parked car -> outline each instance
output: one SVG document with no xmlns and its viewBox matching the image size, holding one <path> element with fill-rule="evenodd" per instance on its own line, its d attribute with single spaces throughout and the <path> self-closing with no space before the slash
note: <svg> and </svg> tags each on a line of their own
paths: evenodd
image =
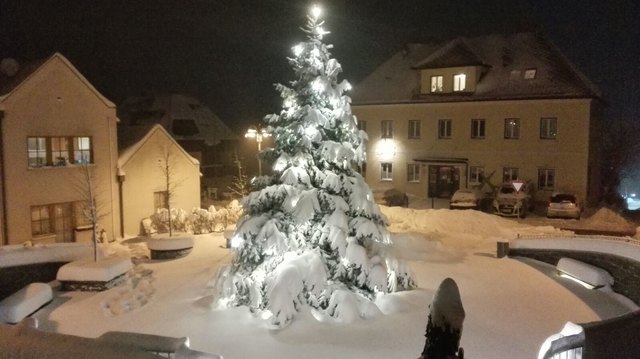
<svg viewBox="0 0 640 359">
<path fill-rule="evenodd" d="M 517 216 L 521 218 L 525 218 L 528 211 L 532 210 L 534 205 L 530 189 L 525 183 L 518 192 L 512 183 L 504 183 L 499 188 L 492 203 L 492 206 L 495 213 L 502 216 Z"/>
<path fill-rule="evenodd" d="M 555 193 L 551 195 L 546 211 L 546 217 L 556 217 L 571 218 L 580 219 L 582 209 L 575 195 L 568 193 Z"/>
<path fill-rule="evenodd" d="M 479 190 L 475 189 L 468 188 L 466 189 L 460 189 L 455 192 L 451 198 L 449 208 L 452 209 L 474 209 L 478 210 L 482 208 L 482 200 L 484 196 Z"/>
</svg>

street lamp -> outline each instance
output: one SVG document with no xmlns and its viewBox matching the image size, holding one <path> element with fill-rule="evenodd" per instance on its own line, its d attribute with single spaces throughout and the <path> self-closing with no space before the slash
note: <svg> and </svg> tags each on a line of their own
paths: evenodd
<svg viewBox="0 0 640 359">
<path fill-rule="evenodd" d="M 269 137 L 272 135 L 261 129 L 257 129 L 254 127 L 250 127 L 245 134 L 245 138 L 255 138 L 258 146 L 258 166 L 259 164 L 258 171 L 258 175 L 261 176 L 262 174 L 262 169 L 261 171 L 262 164 L 261 159 L 259 155 L 261 151 L 261 144 L 263 140 L 263 138 Z"/>
</svg>

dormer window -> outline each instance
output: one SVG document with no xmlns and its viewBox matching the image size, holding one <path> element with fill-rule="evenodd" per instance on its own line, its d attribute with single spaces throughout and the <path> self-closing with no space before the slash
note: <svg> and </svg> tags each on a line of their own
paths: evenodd
<svg viewBox="0 0 640 359">
<path fill-rule="evenodd" d="M 524 73 L 524 79 L 527 80 L 535 79 L 536 77 L 537 70 L 534 68 L 529 68 L 531 69 L 526 69 Z"/>
<path fill-rule="evenodd" d="M 442 92 L 443 90 L 443 76 L 432 76 L 431 79 L 431 92 Z"/>
<path fill-rule="evenodd" d="M 464 74 L 457 74 L 459 75 L 454 75 L 453 79 L 454 81 L 454 91 L 464 91 L 466 87 L 466 75 Z"/>
</svg>

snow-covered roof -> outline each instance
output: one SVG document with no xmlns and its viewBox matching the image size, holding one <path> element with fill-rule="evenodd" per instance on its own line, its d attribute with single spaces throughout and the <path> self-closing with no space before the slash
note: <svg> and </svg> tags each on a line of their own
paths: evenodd
<svg viewBox="0 0 640 359">
<path fill-rule="evenodd" d="M 126 125 L 138 125 L 161 124 L 177 141 L 186 140 L 202 141 L 209 145 L 215 145 L 224 140 L 237 139 L 237 135 L 226 126 L 209 108 L 195 99 L 184 95 L 174 94 L 165 96 L 145 96 L 128 98 L 118 108 L 119 117 Z"/>
<path fill-rule="evenodd" d="M 199 165 L 199 161 L 187 153 L 165 129 L 159 124 L 152 124 L 154 125 L 132 126 L 118 126 L 118 147 L 119 151 L 118 168 L 123 169 L 126 164 L 135 154 L 151 137 L 155 132 L 159 131 L 165 135 L 170 141 L 174 143 L 185 156 L 195 165 Z"/>
<path fill-rule="evenodd" d="M 488 35 L 470 38 L 460 38 L 438 43 L 410 44 L 385 62 L 355 87 L 351 95 L 354 105 L 394 103 L 446 102 L 554 98 L 600 98 L 600 93 L 596 86 L 583 74 L 543 35 L 536 33 L 516 33 L 509 35 Z M 420 69 L 446 68 L 459 66 L 482 66 L 483 70 L 475 91 L 471 93 L 420 94 Z M 535 79 L 524 79 L 524 72 L 529 69 L 536 69 Z"/>
<path fill-rule="evenodd" d="M 47 58 L 38 60 L 17 65 L 17 73 L 10 75 L 0 70 L 0 103 L 4 102 L 14 92 L 23 84 L 38 73 L 39 71 L 53 61 L 59 61 L 66 65 L 73 74 L 108 107 L 115 108 L 115 104 L 102 95 L 71 63 L 68 59 L 61 54 L 57 52 Z"/>
</svg>

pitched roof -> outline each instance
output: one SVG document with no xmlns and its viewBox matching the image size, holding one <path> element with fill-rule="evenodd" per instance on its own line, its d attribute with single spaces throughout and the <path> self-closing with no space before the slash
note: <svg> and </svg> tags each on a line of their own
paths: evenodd
<svg viewBox="0 0 640 359">
<path fill-rule="evenodd" d="M 447 43 L 439 49 L 435 51 L 426 58 L 413 66 L 416 69 L 434 69 L 451 67 L 474 66 L 478 66 L 485 65 L 469 47 L 463 38 L 458 38 Z"/>
<path fill-rule="evenodd" d="M 118 126 L 118 149 L 119 153 L 118 166 L 121 170 L 126 164 L 135 154 L 151 137 L 155 132 L 160 131 L 172 142 L 176 145 L 185 156 L 195 165 L 199 165 L 199 161 L 188 154 L 160 124 L 151 124 L 153 125 L 133 126 Z"/>
<path fill-rule="evenodd" d="M 178 94 L 164 96 L 152 96 L 132 97 L 125 100 L 118 109 L 120 118 L 124 123 L 129 125 L 160 124 L 178 140 L 190 140 L 203 141 L 212 146 L 224 140 L 237 139 L 237 135 L 226 126 L 209 108 L 193 98 Z"/>
<path fill-rule="evenodd" d="M 57 52 L 47 58 L 25 63 L 20 65 L 16 74 L 12 76 L 9 76 L 5 74 L 0 74 L 0 103 L 4 101 L 9 97 L 31 78 L 37 75 L 38 72 L 53 61 L 60 61 L 83 83 L 108 107 L 115 108 L 115 104 L 114 104 L 100 93 L 71 63 L 68 59 L 61 54 Z"/>
<path fill-rule="evenodd" d="M 360 83 L 355 86 L 351 97 L 354 105 L 401 103 L 426 103 L 549 98 L 600 98 L 600 93 L 594 84 L 583 74 L 545 37 L 536 33 L 518 33 L 509 35 L 490 35 L 471 38 L 461 38 L 442 43 L 409 44 L 405 51 L 397 53 L 380 66 Z M 474 93 L 420 94 L 420 69 L 482 65 L 484 70 Z M 528 69 L 536 69 L 535 79 L 527 80 L 523 79 L 523 73 Z"/>
</svg>

